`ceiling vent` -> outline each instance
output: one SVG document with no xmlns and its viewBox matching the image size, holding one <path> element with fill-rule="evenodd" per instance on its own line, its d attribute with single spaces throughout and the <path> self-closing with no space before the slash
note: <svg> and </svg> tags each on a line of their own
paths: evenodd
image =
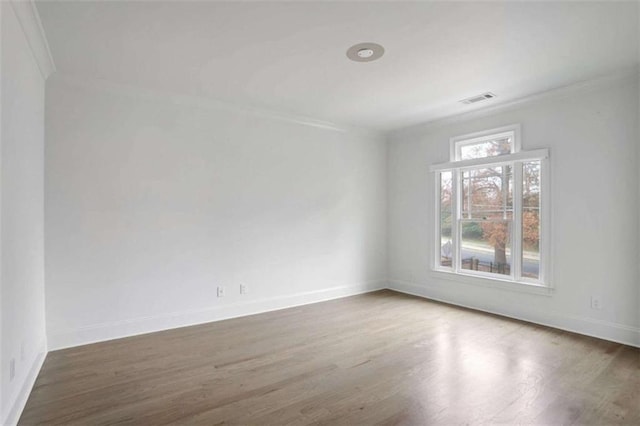
<svg viewBox="0 0 640 426">
<path fill-rule="evenodd" d="M 461 103 L 466 104 L 473 104 L 479 102 L 484 101 L 495 98 L 497 96 L 491 92 L 487 92 L 482 94 L 465 99 L 460 101 Z"/>
</svg>

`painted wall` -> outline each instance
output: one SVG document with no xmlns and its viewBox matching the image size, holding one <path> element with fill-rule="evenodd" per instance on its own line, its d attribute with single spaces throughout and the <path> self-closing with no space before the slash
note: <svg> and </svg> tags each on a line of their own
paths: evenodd
<svg viewBox="0 0 640 426">
<path fill-rule="evenodd" d="M 56 348 L 305 303 L 386 286 L 386 140 L 354 130 L 337 130 L 255 111 L 223 106 L 195 99 L 94 82 L 70 80 L 60 76 L 48 80 L 46 102 L 46 242 L 47 322 L 50 347 Z M 226 295 L 220 299 L 216 294 L 217 286 L 226 286 Z M 240 283 L 248 286 L 248 294 L 239 294 Z"/>
<path fill-rule="evenodd" d="M 390 135 L 388 153 L 389 276 L 392 288 L 429 297 L 640 346 L 640 321 L 638 259 L 638 197 L 639 189 L 638 76 L 628 75 L 612 77 L 584 87 L 561 90 L 509 108 L 484 112 L 402 130 Z M 433 246 L 433 176 L 427 171 L 430 164 L 449 161 L 449 137 L 514 124 L 522 124 L 522 146 L 523 150 L 550 147 L 552 284 L 556 288 L 551 295 L 532 294 L 493 286 L 485 281 L 452 280 L 430 270 Z M 590 309 L 591 295 L 603 298 L 603 310 Z"/>
<path fill-rule="evenodd" d="M 0 363 L 1 391 L 0 424 L 10 424 L 16 422 L 46 352 L 44 292 L 44 208 L 43 204 L 44 144 L 44 99 L 45 83 L 26 36 L 12 3 L 0 2 L 1 26 L 1 73 L 0 92 L 1 96 L 0 137 L 0 194 L 1 198 L 0 217 L 0 254 L 1 356 Z M 12 358 L 15 362 L 15 376 L 11 380 L 9 364 Z"/>
</svg>

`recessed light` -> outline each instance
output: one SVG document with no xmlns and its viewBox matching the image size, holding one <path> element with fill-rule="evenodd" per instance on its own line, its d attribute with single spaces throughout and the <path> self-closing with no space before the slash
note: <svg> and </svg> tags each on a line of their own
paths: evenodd
<svg viewBox="0 0 640 426">
<path fill-rule="evenodd" d="M 368 62 L 373 61 L 380 58 L 384 53 L 384 49 L 381 45 L 374 43 L 367 42 L 357 44 L 349 48 L 346 53 L 347 57 L 352 60 L 358 62 Z"/>
<path fill-rule="evenodd" d="M 373 56 L 374 52 L 372 49 L 368 49 L 366 48 L 364 49 L 359 49 L 357 53 L 358 57 L 363 58 L 368 58 L 372 56 Z"/>
</svg>

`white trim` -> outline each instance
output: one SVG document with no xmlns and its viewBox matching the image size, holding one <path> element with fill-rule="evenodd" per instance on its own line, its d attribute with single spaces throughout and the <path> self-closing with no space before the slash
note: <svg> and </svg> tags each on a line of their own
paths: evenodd
<svg viewBox="0 0 640 426">
<path fill-rule="evenodd" d="M 543 160 L 549 158 L 549 150 L 546 148 L 526 151 L 505 155 L 473 159 L 434 164 L 428 167 L 431 172 L 447 170 L 458 169 L 462 170 L 485 165 L 490 166 L 497 166 L 518 161 L 524 161 Z"/>
<path fill-rule="evenodd" d="M 550 159 L 541 160 L 540 189 L 541 190 L 539 212 L 540 222 L 539 224 L 540 228 L 539 257 L 540 255 L 539 268 L 539 275 L 538 280 L 545 283 L 549 288 L 553 288 L 554 282 L 551 272 L 553 267 L 552 262 L 552 250 L 554 246 L 551 242 L 552 235 L 551 230 L 553 223 L 551 216 L 551 212 L 550 203 L 551 197 L 550 172 L 551 168 L 549 164 Z"/>
<path fill-rule="evenodd" d="M 34 1 L 32 0 L 11 0 L 10 2 L 27 40 L 29 46 L 44 80 L 46 80 L 56 69 L 55 65 L 41 20 Z"/>
<path fill-rule="evenodd" d="M 521 124 L 513 124 L 496 128 L 453 137 L 450 138 L 450 162 L 459 161 L 459 148 L 463 146 L 477 143 L 511 136 L 513 139 L 510 150 L 511 154 L 520 152 L 521 148 Z"/>
<path fill-rule="evenodd" d="M 39 346 L 38 353 L 33 361 L 21 388 L 16 398 L 6 416 L 2 421 L 1 425 L 8 426 L 12 426 L 17 424 L 24 409 L 30 394 L 34 386 L 47 354 L 48 353 L 47 348 L 46 339 L 44 339 Z"/>
<path fill-rule="evenodd" d="M 545 148 L 529 151 L 522 151 L 506 155 L 466 160 L 455 161 L 429 166 L 433 176 L 440 177 L 442 172 L 451 171 L 454 180 L 452 205 L 452 239 L 454 249 L 452 255 L 452 268 L 442 267 L 440 263 L 441 240 L 440 235 L 440 196 L 439 179 L 435 178 L 435 183 L 433 198 L 435 207 L 434 222 L 435 230 L 433 243 L 434 251 L 431 263 L 431 271 L 478 277 L 490 280 L 507 281 L 512 284 L 551 287 L 545 268 L 551 258 L 545 250 L 548 246 L 549 212 L 548 177 L 543 175 L 548 169 L 549 150 Z M 464 270 L 461 263 L 461 248 L 462 200 L 461 171 L 482 166 L 502 166 L 507 165 L 512 166 L 513 182 L 513 213 L 511 239 L 511 267 L 509 276 L 478 271 Z M 540 246 L 539 271 L 537 279 L 522 277 L 523 248 L 522 241 L 522 163 L 531 161 L 540 161 L 541 184 L 540 213 L 540 239 L 546 240 Z M 513 125 L 452 138 L 450 142 L 450 153 L 457 157 L 458 151 L 457 143 L 461 141 L 475 141 L 492 138 L 499 132 L 517 132 L 519 140 L 520 125 Z M 512 145 L 512 150 L 521 148 L 519 142 L 517 146 Z"/>
<path fill-rule="evenodd" d="M 465 303 L 454 300 L 436 286 L 425 285 L 399 280 L 375 280 L 352 286 L 345 286 L 261 300 L 198 311 L 194 311 L 112 322 L 71 330 L 52 336 L 49 340 L 58 340 L 51 350 L 74 346 L 168 329 L 282 309 L 375 291 L 386 288 L 395 291 L 458 306 L 511 318 L 632 346 L 640 347 L 640 328 L 632 326 L 580 316 L 524 309 L 520 306 L 514 309 L 504 308 L 489 308 L 473 303 Z M 47 344 L 44 340 L 20 391 L 7 416 L 2 421 L 2 425 L 11 426 L 17 424 L 45 360 L 47 352 Z M 513 287 L 501 287 L 491 280 L 487 285 L 513 291 Z M 464 283 L 459 275 L 444 273 L 456 281 Z M 197 315 L 213 315 L 213 319 L 202 321 Z M 170 322 L 174 322 L 173 326 L 165 327 Z M 119 335 L 128 330 L 129 334 Z M 105 338 L 110 333 L 115 336 Z M 161 329 L 152 329 L 160 325 Z M 548 292 L 552 289 L 542 288 Z M 61 344 L 66 340 L 67 345 Z"/>
<path fill-rule="evenodd" d="M 242 114 L 246 114 L 263 118 L 319 128 L 344 133 L 351 132 L 372 138 L 384 138 L 384 133 L 368 129 L 321 120 L 301 115 L 257 107 L 231 103 L 204 96 L 188 95 L 120 83 L 116 83 L 105 80 L 70 74 L 65 74 L 58 72 L 48 84 L 52 86 L 59 85 L 87 90 L 96 90 L 116 93 L 130 98 L 164 102 L 211 110 L 216 110 Z"/>
<path fill-rule="evenodd" d="M 640 347 L 640 327 L 638 327 L 574 315 L 568 315 L 552 311 L 542 312 L 517 306 L 512 309 L 503 307 L 491 307 L 481 306 L 477 303 L 461 302 L 453 299 L 439 288 L 431 285 L 422 285 L 400 280 L 389 280 L 388 289 L 399 292 L 458 306 L 537 324 L 553 328 L 636 347 Z"/>
<path fill-rule="evenodd" d="M 193 310 L 108 322 L 70 329 L 50 330 L 49 335 L 49 344 L 50 350 L 55 350 L 142 334 L 251 315 L 339 298 L 380 290 L 386 288 L 386 280 L 376 280 L 353 285 L 341 286 L 295 294 L 218 306 L 197 310 Z"/>
<path fill-rule="evenodd" d="M 441 259 L 442 242 L 440 225 L 441 220 L 440 215 L 441 185 L 442 173 L 451 171 L 444 171 L 433 174 L 433 199 L 437 200 L 434 204 L 434 216 L 435 220 L 433 222 L 434 227 L 435 245 L 440 248 L 434 251 L 431 261 L 431 268 L 434 270 L 441 270 L 449 272 L 453 272 L 453 268 L 457 261 L 457 254 L 455 250 L 451 253 L 451 259 L 452 267 L 440 266 Z M 451 173 L 451 181 L 452 195 L 457 184 L 457 173 Z M 457 228 L 452 224 L 450 237 L 452 242 L 457 240 Z M 458 204 L 456 198 L 452 197 L 451 202 L 451 212 L 453 217 Z"/>
<path fill-rule="evenodd" d="M 625 67 L 613 72 L 586 80 L 535 93 L 513 100 L 490 105 L 470 111 L 455 113 L 407 126 L 400 126 L 386 131 L 387 137 L 398 137 L 411 134 L 422 134 L 434 129 L 446 126 L 455 123 L 477 119 L 515 110 L 531 103 L 539 102 L 551 99 L 562 99 L 581 92 L 585 93 L 607 87 L 628 79 L 638 79 L 640 71 L 638 64 L 630 67 Z"/>
<path fill-rule="evenodd" d="M 493 274 L 468 273 L 463 270 L 459 272 L 454 272 L 453 270 L 440 269 L 431 271 L 431 276 L 439 279 L 443 279 L 471 285 L 502 289 L 516 292 L 534 294 L 548 296 L 553 296 L 554 289 L 545 285 L 532 281 L 513 281 L 509 276 L 505 275 L 503 279 L 499 275 Z"/>
<path fill-rule="evenodd" d="M 457 273 L 463 269 L 461 268 L 462 262 L 462 254 L 459 248 L 460 242 L 462 238 L 462 231 L 459 218 L 461 218 L 464 204 L 463 195 L 463 185 L 460 170 L 455 169 L 452 172 L 456 184 L 453 187 L 452 198 L 454 201 L 456 208 L 452 210 L 451 227 L 452 225 L 452 235 L 456 237 L 452 241 L 453 254 L 452 259 L 452 268 L 451 273 Z"/>
<path fill-rule="evenodd" d="M 441 219 L 440 215 L 442 191 L 442 179 L 441 172 L 437 172 L 435 173 L 429 173 L 433 180 L 432 181 L 432 194 L 428 195 L 435 201 L 434 204 L 433 217 L 434 247 L 440 247 L 432 253 L 430 265 L 432 270 L 443 268 L 440 264 L 442 257 Z M 451 231 L 453 235 L 453 226 Z M 453 254 L 452 256 L 452 263 L 453 261 Z"/>
</svg>

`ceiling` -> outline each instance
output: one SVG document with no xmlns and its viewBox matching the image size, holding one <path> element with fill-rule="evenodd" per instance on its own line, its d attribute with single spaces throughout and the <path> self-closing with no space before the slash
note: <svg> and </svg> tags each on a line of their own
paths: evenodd
<svg viewBox="0 0 640 426">
<path fill-rule="evenodd" d="M 387 130 L 427 121 L 511 100 L 638 65 L 638 4 L 634 2 L 325 2 L 66 2 L 42 1 L 37 4 L 58 72 L 182 94 L 202 96 L 237 105 L 267 109 L 376 130 Z M 349 61 L 345 54 L 350 45 L 371 41 L 385 46 L 383 58 L 369 63 Z M 498 98 L 476 105 L 463 105 L 457 101 L 487 91 L 495 93 Z"/>
</svg>

